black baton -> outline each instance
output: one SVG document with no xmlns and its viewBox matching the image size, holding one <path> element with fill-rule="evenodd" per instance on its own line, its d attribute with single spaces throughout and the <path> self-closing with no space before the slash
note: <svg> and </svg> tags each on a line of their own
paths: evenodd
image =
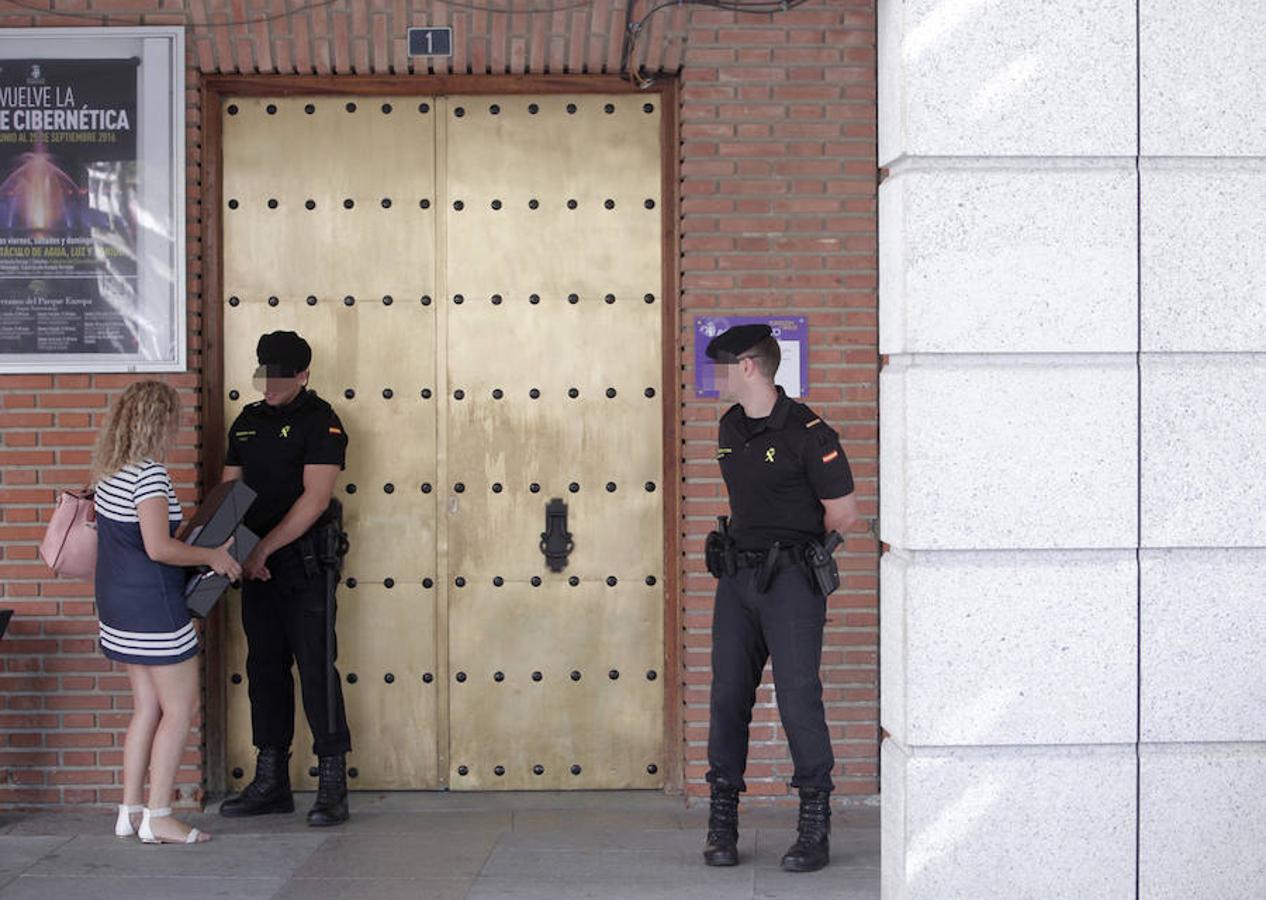
<svg viewBox="0 0 1266 900">
<path fill-rule="evenodd" d="M 335 628 L 335 590 L 339 577 L 338 570 L 327 569 L 325 573 L 326 585 L 325 619 L 327 700 L 327 732 L 332 735 L 336 730 L 335 724 L 338 687 L 335 682 L 334 654 Z"/>
<path fill-rule="evenodd" d="M 327 698 L 327 731 L 332 735 L 336 730 L 335 722 L 337 709 L 338 688 L 335 671 L 335 631 L 336 589 L 341 576 L 341 563 L 349 548 L 347 536 L 343 529 L 342 504 L 336 499 L 331 501 L 323 518 L 324 522 L 320 534 L 320 562 L 324 571 L 326 591 L 325 614 L 325 643 Z"/>
</svg>

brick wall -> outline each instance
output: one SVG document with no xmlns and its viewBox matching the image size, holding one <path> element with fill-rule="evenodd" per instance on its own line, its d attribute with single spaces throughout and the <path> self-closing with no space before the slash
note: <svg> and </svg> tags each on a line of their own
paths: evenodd
<svg viewBox="0 0 1266 900">
<path fill-rule="evenodd" d="M 700 560 L 703 536 L 726 503 L 713 452 L 719 404 L 693 400 L 690 330 L 694 315 L 725 311 L 807 315 L 811 331 L 809 402 L 842 433 L 867 518 L 877 513 L 875 41 L 874 0 L 818 0 L 786 13 L 756 16 L 699 8 L 667 10 L 649 21 L 638 46 L 645 71 L 678 74 L 681 80 L 682 346 L 685 403 L 682 602 L 683 758 L 689 794 L 702 794 L 706 755 L 709 631 L 712 583 Z M 194 503 L 202 435 L 199 429 L 201 269 L 199 77 L 201 73 L 585 73 L 618 71 L 626 8 L 620 0 L 602 0 L 558 11 L 516 0 L 505 15 L 420 0 L 344 0 L 262 22 L 231 23 L 278 13 L 279 3 L 150 0 L 43 0 L 50 12 L 0 16 L 3 27 L 123 24 L 185 24 L 187 38 L 189 372 L 169 378 L 186 396 L 186 426 L 172 472 L 183 502 Z M 35 550 L 57 489 L 83 483 L 92 438 L 110 398 L 131 378 L 112 375 L 0 376 L 0 604 L 18 611 L 0 646 L 0 804 L 28 806 L 118 801 L 127 679 L 98 654 L 90 591 L 48 579 Z M 839 762 L 836 777 L 839 793 L 867 795 L 877 792 L 877 541 L 858 532 L 841 555 L 844 589 L 831 598 L 823 668 L 828 716 Z M 764 688 L 754 718 L 748 782 L 752 795 L 783 795 L 791 767 L 770 688 Z M 410 25 L 453 25 L 455 54 L 444 66 L 407 59 L 403 36 Z M 203 754 L 195 732 L 178 784 L 187 799 L 199 796 Z"/>
<path fill-rule="evenodd" d="M 683 324 L 718 310 L 807 315 L 810 327 L 810 391 L 805 400 L 839 430 L 854 471 L 865 516 L 876 516 L 877 439 L 875 105 L 873 4 L 837 2 L 803 7 L 769 18 L 698 9 L 690 17 L 682 81 L 682 174 Z M 866 795 L 877 791 L 877 610 L 876 541 L 866 534 L 851 537 L 841 557 L 843 589 L 831 598 L 823 660 L 825 700 L 837 757 L 837 791 Z M 717 515 L 727 512 L 724 488 L 715 461 L 717 403 L 695 400 L 688 388 L 685 412 L 685 547 L 688 557 L 684 578 L 686 770 L 690 793 L 702 792 L 706 761 L 712 580 L 700 563 L 703 539 Z M 758 693 L 747 778 L 750 794 L 784 795 L 792 770 L 770 685 Z"/>
</svg>

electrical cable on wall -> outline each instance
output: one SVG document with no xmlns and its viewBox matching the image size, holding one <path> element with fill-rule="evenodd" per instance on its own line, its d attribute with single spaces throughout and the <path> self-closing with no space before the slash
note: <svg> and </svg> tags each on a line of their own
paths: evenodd
<svg viewBox="0 0 1266 900">
<path fill-rule="evenodd" d="M 626 10 L 626 24 L 621 59 L 621 74 L 626 77 L 638 88 L 645 90 L 657 83 L 659 76 L 645 74 L 637 59 L 639 38 L 647 22 L 659 11 L 670 8 L 696 6 L 748 14 L 772 15 L 790 10 L 802 5 L 809 0 L 668 0 L 653 7 L 635 22 L 631 19 L 636 0 L 630 0 Z"/>
</svg>

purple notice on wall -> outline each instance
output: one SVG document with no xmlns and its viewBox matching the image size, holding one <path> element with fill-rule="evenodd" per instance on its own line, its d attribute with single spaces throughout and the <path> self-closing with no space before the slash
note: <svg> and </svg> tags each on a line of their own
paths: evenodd
<svg viewBox="0 0 1266 900">
<path fill-rule="evenodd" d="M 714 379 L 716 368 L 706 356 L 706 347 L 712 338 L 735 325 L 756 323 L 769 325 L 781 348 L 781 362 L 774 382 L 783 388 L 789 397 L 802 397 L 809 389 L 808 376 L 809 372 L 808 333 L 807 317 L 701 316 L 695 318 L 694 330 L 695 396 L 701 398 L 716 398 L 718 393 Z"/>
</svg>

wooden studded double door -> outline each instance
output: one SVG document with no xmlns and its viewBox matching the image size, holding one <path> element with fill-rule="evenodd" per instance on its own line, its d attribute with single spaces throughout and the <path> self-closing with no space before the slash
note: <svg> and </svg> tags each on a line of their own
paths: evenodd
<svg viewBox="0 0 1266 900">
<path fill-rule="evenodd" d="M 226 98 L 222 110 L 224 409 L 226 423 L 250 401 L 255 341 L 262 332 L 293 328 L 313 344 L 312 387 L 335 406 L 350 434 L 348 465 L 338 485 L 352 542 L 339 599 L 339 663 L 354 746 L 349 762 L 352 788 L 554 789 L 659 787 L 663 784 L 664 520 L 663 516 L 661 129 L 657 96 L 536 95 Z M 230 597 L 226 652 L 229 790 L 241 789 L 254 770 L 239 597 Z M 540 547 L 550 500 L 564 501 L 573 545 L 564 570 L 551 572 Z M 292 774 L 298 785 L 310 785 L 311 737 L 299 711 Z"/>
</svg>

